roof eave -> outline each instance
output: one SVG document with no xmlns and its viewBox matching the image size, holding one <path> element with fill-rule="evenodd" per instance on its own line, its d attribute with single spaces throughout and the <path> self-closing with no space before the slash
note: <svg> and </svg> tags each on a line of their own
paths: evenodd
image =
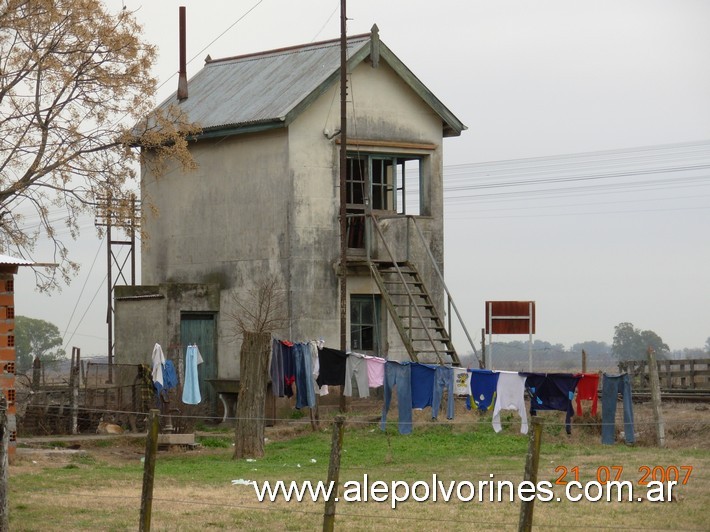
<svg viewBox="0 0 710 532">
<path fill-rule="evenodd" d="M 443 122 L 443 133 L 444 137 L 460 136 L 461 132 L 468 129 L 414 74 L 383 42 L 380 41 L 380 57 L 385 60 L 396 73 L 435 111 L 439 115 Z"/>
<path fill-rule="evenodd" d="M 283 128 L 287 126 L 286 117 L 278 117 L 280 118 L 271 119 L 263 121 L 240 124 L 229 124 L 211 127 L 204 130 L 199 134 L 189 139 L 191 140 L 199 140 L 213 138 L 219 138 L 237 135 L 261 132 L 274 129 Z"/>
</svg>

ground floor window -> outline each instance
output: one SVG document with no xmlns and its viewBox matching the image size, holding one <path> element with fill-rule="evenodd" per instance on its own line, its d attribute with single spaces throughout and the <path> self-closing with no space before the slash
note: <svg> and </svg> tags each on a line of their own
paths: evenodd
<svg viewBox="0 0 710 532">
<path fill-rule="evenodd" d="M 382 349 L 383 343 L 383 334 L 381 323 L 381 297 L 376 294 L 368 294 L 366 295 L 351 295 L 350 302 L 350 346 L 353 351 L 380 354 L 384 351 Z"/>
</svg>

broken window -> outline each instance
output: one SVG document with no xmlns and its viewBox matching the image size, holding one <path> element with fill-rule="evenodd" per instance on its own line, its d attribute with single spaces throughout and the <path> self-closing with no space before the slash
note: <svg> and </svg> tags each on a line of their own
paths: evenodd
<svg viewBox="0 0 710 532">
<path fill-rule="evenodd" d="M 385 211 L 405 215 L 419 215 L 426 210 L 422 204 L 420 192 L 422 188 L 422 156 L 367 154 L 349 154 L 347 160 L 346 201 L 351 212 L 364 211 L 368 203 L 372 211 Z"/>
</svg>

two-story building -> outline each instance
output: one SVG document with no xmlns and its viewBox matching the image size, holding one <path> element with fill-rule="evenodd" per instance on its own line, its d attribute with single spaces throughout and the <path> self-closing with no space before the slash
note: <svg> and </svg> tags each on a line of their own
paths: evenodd
<svg viewBox="0 0 710 532">
<path fill-rule="evenodd" d="M 154 342 L 162 343 L 168 356 L 184 356 L 186 345 L 196 342 L 204 359 L 200 379 L 239 379 L 239 343 L 232 333 L 235 302 L 267 277 L 274 277 L 286 292 L 289 326 L 273 333 L 294 341 L 323 338 L 328 346 L 338 348 L 340 341 L 340 166 L 340 40 L 334 40 L 221 59 L 207 58 L 204 67 L 188 81 L 188 97 L 179 101 L 175 94 L 160 106 L 176 105 L 203 130 L 189 145 L 199 169 L 187 172 L 176 165 L 158 178 L 145 165 L 141 181 L 144 238 L 141 249 L 142 286 L 115 288 L 116 361 L 148 363 Z M 347 167 L 346 190 L 348 219 L 346 268 L 348 349 L 397 359 L 454 363 L 458 360 L 445 323 L 447 297 L 443 281 L 443 138 L 458 135 L 466 128 L 380 39 L 375 25 L 372 32 L 347 38 Z"/>
</svg>

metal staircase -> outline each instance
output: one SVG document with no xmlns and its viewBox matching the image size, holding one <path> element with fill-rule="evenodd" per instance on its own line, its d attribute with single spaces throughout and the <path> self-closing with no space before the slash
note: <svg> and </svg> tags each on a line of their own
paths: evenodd
<svg viewBox="0 0 710 532">
<path fill-rule="evenodd" d="M 414 265 L 407 261 L 402 262 L 369 260 L 368 264 L 373 278 L 378 286 L 383 300 L 409 354 L 412 361 L 460 365 L 459 359 L 443 321 L 419 273 Z"/>
</svg>

